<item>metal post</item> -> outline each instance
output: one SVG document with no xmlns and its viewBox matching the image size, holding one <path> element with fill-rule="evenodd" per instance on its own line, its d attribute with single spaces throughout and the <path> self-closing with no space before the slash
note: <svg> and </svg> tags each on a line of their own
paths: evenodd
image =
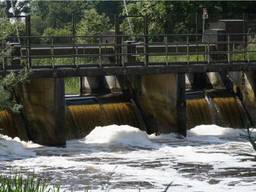
<svg viewBox="0 0 256 192">
<path fill-rule="evenodd" d="M 250 55 L 248 49 L 249 42 L 247 42 L 248 40 L 247 41 L 248 37 L 246 36 L 246 49 L 247 61 L 249 64 L 250 60 Z M 247 35 L 248 34 L 243 34 L 246 35 Z"/>
<path fill-rule="evenodd" d="M 29 15 L 28 14 L 25 18 L 26 22 L 25 20 L 26 24 L 26 37 L 27 35 L 26 39 L 27 37 L 26 41 L 27 49 L 26 47 L 27 52 L 28 62 L 28 66 L 26 67 L 30 68 L 32 64 L 30 53 L 31 53 L 31 39 L 30 41 L 31 35 L 31 16 Z"/>
<path fill-rule="evenodd" d="M 121 57 L 122 49 L 122 37 L 120 35 L 120 28 L 119 19 L 116 15 L 115 17 L 115 52 L 116 64 L 119 65 L 121 64 L 122 60 L 122 55 Z"/>
<path fill-rule="evenodd" d="M 73 63 L 76 67 L 77 66 L 76 62 L 77 58 L 77 55 L 75 47 L 75 42 L 76 44 L 75 37 L 75 27 L 74 14 L 72 14 L 72 37 L 73 51 Z"/>
<path fill-rule="evenodd" d="M 144 65 L 147 66 L 149 62 L 148 51 L 148 17 L 146 16 L 144 16 L 144 53 L 145 61 Z"/>
<path fill-rule="evenodd" d="M 186 45 L 187 49 L 186 48 L 187 55 L 187 63 L 188 65 L 190 61 L 189 50 L 189 35 L 187 35 L 186 38 L 186 43 L 187 47 Z"/>
<path fill-rule="evenodd" d="M 102 68 L 102 36 L 100 36 L 99 39 L 99 59 L 100 63 L 99 61 L 100 65 L 99 63 L 100 68 Z"/>
<path fill-rule="evenodd" d="M 186 109 L 186 105 L 185 88 L 185 73 L 178 73 L 177 76 L 177 91 L 176 96 L 177 96 L 176 100 L 176 104 L 177 124 L 177 132 L 182 135 L 185 136 L 186 136 L 187 132 L 187 124 Z"/>
<path fill-rule="evenodd" d="M 198 46 L 199 48 L 198 39 L 198 34 L 196 34 L 196 47 L 197 61 L 198 64 L 199 60 L 199 55 Z"/>
<path fill-rule="evenodd" d="M 203 33 L 202 37 L 202 41 L 203 41 L 203 37 L 205 32 L 205 27 L 206 19 L 208 19 L 208 12 L 206 8 L 203 8 L 202 21 L 202 35 Z"/>
<path fill-rule="evenodd" d="M 210 63 L 210 48 L 209 41 L 207 41 L 207 51 L 208 55 L 207 56 L 207 61 L 209 65 Z"/>
<path fill-rule="evenodd" d="M 127 42 L 127 51 L 126 55 L 127 57 L 127 62 L 128 66 L 130 64 L 134 65 L 132 64 L 136 64 L 136 56 L 134 56 L 136 49 L 135 45 L 133 41 L 132 42 L 128 41 L 130 42 Z"/>
<path fill-rule="evenodd" d="M 51 65 L 53 69 L 55 67 L 54 64 L 53 60 L 54 58 L 53 59 L 54 55 L 54 40 L 52 36 L 51 37 Z"/>
<path fill-rule="evenodd" d="M 228 51 L 227 49 L 228 53 L 228 63 L 230 63 L 230 35 L 228 33 L 227 38 L 228 43 L 227 41 Z"/>
<path fill-rule="evenodd" d="M 168 39 L 166 34 L 164 38 L 165 48 L 165 53 L 166 65 L 168 65 Z"/>
</svg>

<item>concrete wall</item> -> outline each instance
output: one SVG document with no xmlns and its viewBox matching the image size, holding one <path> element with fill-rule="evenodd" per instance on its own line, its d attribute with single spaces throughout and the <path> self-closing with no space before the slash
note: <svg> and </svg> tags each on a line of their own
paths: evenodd
<svg viewBox="0 0 256 192">
<path fill-rule="evenodd" d="M 149 132 L 166 133 L 177 131 L 177 119 L 176 112 L 177 78 L 177 74 L 165 74 L 161 75 L 147 75 L 142 77 L 141 79 L 137 80 L 141 86 L 139 87 L 137 81 L 136 93 L 139 103 L 146 118 L 147 122 L 146 121 L 149 131 Z"/>
<path fill-rule="evenodd" d="M 29 139 L 37 143 L 45 145 L 65 145 L 65 134 L 64 130 L 65 116 L 65 108 L 64 87 L 64 83 L 63 79 L 52 79 L 49 78 L 45 79 L 33 79 L 26 83 L 21 87 L 19 92 L 19 96 L 24 107 L 23 112 L 24 112 L 26 121 L 25 124 L 29 132 Z"/>
<path fill-rule="evenodd" d="M 247 72 L 243 74 L 242 72 L 231 72 L 233 73 L 229 73 L 230 77 L 232 80 L 234 84 L 234 91 L 241 96 L 244 104 L 249 113 L 254 124 L 255 126 L 256 122 L 256 73 L 254 72 Z"/>
</svg>

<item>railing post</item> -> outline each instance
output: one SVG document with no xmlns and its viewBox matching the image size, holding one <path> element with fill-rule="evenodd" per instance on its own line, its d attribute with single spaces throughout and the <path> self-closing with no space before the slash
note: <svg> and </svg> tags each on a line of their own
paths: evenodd
<svg viewBox="0 0 256 192">
<path fill-rule="evenodd" d="M 26 67 L 30 68 L 32 64 L 31 53 L 31 38 L 30 40 L 31 36 L 31 17 L 32 16 L 28 15 L 25 17 L 26 21 L 26 37 L 27 35 L 26 39 L 27 37 L 26 41 L 27 49 L 26 47 L 27 52 L 28 66 Z"/>
<path fill-rule="evenodd" d="M 122 47 L 123 49 L 122 44 L 123 40 L 121 35 L 120 30 L 119 20 L 117 16 L 115 16 L 115 52 L 116 64 L 119 65 L 123 62 L 122 57 Z"/>
<path fill-rule="evenodd" d="M 176 52 L 175 57 L 175 62 L 179 61 L 177 60 L 178 50 L 178 45 L 179 44 L 175 43 L 175 54 Z"/>
<path fill-rule="evenodd" d="M 76 46 L 76 64 L 77 66 L 75 67 L 78 67 L 78 58 L 81 58 L 77 56 L 79 55 L 79 53 L 78 49 L 78 45 L 76 44 L 75 48 Z"/>
<path fill-rule="evenodd" d="M 186 40 L 186 46 L 187 44 L 186 48 L 188 49 L 186 49 L 187 55 L 187 64 L 191 63 L 190 62 L 189 49 L 189 36 L 187 33 Z"/>
<path fill-rule="evenodd" d="M 165 48 L 165 53 L 166 65 L 170 64 L 168 62 L 168 38 L 166 34 L 165 34 L 164 38 Z"/>
<path fill-rule="evenodd" d="M 76 66 L 76 54 L 75 41 L 75 37 L 73 33 L 72 40 L 72 42 L 73 46 L 72 44 L 73 48 L 73 65 Z"/>
<path fill-rule="evenodd" d="M 247 62 L 249 63 L 250 61 L 250 57 L 248 49 L 249 42 L 246 41 L 248 41 L 248 37 L 247 34 L 243 34 L 246 35 L 245 42 L 246 40 L 245 44 L 246 48 Z"/>
<path fill-rule="evenodd" d="M 230 36 L 228 33 L 227 38 L 227 44 L 228 48 L 227 46 L 228 50 L 227 48 L 228 54 L 228 63 L 230 63 Z"/>
<path fill-rule="evenodd" d="M 147 66 L 149 62 L 148 49 L 148 18 L 146 15 L 144 18 L 144 53 L 145 61 L 144 65 Z"/>
<path fill-rule="evenodd" d="M 132 64 L 136 64 L 136 56 L 132 55 L 135 54 L 136 50 L 136 49 L 135 45 L 133 41 L 127 41 L 127 54 L 126 52 L 127 56 L 126 54 L 127 58 L 127 62 L 128 66 L 130 64 L 134 65 Z"/>
<path fill-rule="evenodd" d="M 244 44 L 243 48 L 244 46 L 244 60 L 248 62 L 249 62 L 248 51 L 247 38 L 247 34 L 243 33 Z"/>
<path fill-rule="evenodd" d="M 52 36 L 50 37 L 51 39 L 51 64 L 52 68 L 55 68 L 55 66 L 53 61 L 54 57 L 53 59 L 54 55 L 54 40 Z"/>
<path fill-rule="evenodd" d="M 198 64 L 199 60 L 199 52 L 198 47 L 199 49 L 198 38 L 198 34 L 196 34 L 196 47 L 197 61 Z"/>
<path fill-rule="evenodd" d="M 209 41 L 207 41 L 207 61 L 209 65 L 210 63 L 210 48 Z"/>
<path fill-rule="evenodd" d="M 101 69 L 102 67 L 102 36 L 100 36 L 99 39 L 99 65 Z"/>
</svg>

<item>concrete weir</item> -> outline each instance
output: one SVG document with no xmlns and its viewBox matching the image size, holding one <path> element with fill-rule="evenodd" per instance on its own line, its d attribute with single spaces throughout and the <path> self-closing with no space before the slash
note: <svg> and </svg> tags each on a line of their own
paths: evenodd
<svg viewBox="0 0 256 192">
<path fill-rule="evenodd" d="M 17 136 L 26 140 L 31 140 L 39 144 L 55 146 L 61 146 L 65 145 L 66 139 L 71 139 L 84 137 L 97 126 L 101 126 L 113 124 L 126 124 L 144 129 L 149 134 L 153 133 L 157 134 L 175 132 L 185 136 L 186 130 L 200 124 L 216 124 L 222 126 L 238 128 L 246 126 L 248 113 L 255 118 L 255 104 L 254 83 L 253 74 L 248 74 L 238 73 L 229 75 L 233 82 L 234 88 L 234 93 L 224 87 L 221 89 L 188 91 L 184 89 L 189 86 L 185 84 L 185 73 L 178 73 L 176 74 L 159 74 L 139 76 L 124 76 L 118 78 L 120 86 L 119 94 L 109 94 L 110 89 L 103 95 L 99 92 L 95 95 L 76 97 L 80 100 L 65 99 L 64 84 L 64 80 L 55 78 L 32 79 L 27 82 L 17 90 L 18 96 L 23 107 L 23 112 L 19 115 L 14 115 L 9 112 L 0 112 L 1 119 L 0 126 L 5 128 L 1 133 L 14 137 Z M 99 89 L 98 84 L 92 83 L 94 91 Z M 21 122 L 18 127 L 16 122 Z"/>
<path fill-rule="evenodd" d="M 162 75 L 146 75 L 141 78 L 141 85 L 140 90 L 136 90 L 136 93 L 138 93 L 138 101 L 146 118 L 147 124 L 148 132 L 165 133 L 173 132 L 177 132 L 181 134 L 186 135 L 186 122 L 184 118 L 186 118 L 185 90 L 185 74 L 164 74 Z"/>
<path fill-rule="evenodd" d="M 65 104 L 64 83 L 63 79 L 46 78 L 42 79 L 33 79 L 24 84 L 19 92 L 19 96 L 24 107 L 23 111 L 25 118 L 25 126 L 27 127 L 29 139 L 37 143 L 45 145 L 65 145 L 65 133 L 64 129 L 65 119 Z"/>
</svg>

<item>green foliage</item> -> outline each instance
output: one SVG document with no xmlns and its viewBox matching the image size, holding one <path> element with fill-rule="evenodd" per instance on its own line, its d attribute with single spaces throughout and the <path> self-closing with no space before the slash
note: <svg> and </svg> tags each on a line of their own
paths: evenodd
<svg viewBox="0 0 256 192">
<path fill-rule="evenodd" d="M 6 176 L 0 175 L 0 192 L 58 192 L 60 191 L 60 187 L 58 186 L 51 186 L 43 180 L 41 180 L 37 179 L 34 175 L 26 177 L 20 175 L 10 176 Z"/>
<path fill-rule="evenodd" d="M 109 18 L 107 17 L 103 14 L 99 14 L 96 10 L 97 9 L 89 9 L 91 10 L 87 10 L 84 12 L 84 16 L 81 20 L 78 27 L 77 34 L 77 35 L 82 36 L 95 35 L 99 35 L 103 32 L 110 30 L 111 27 L 109 22 Z M 88 39 L 80 39 L 80 41 L 84 41 L 89 42 L 93 40 Z"/>
<path fill-rule="evenodd" d="M 43 26 L 54 28 L 62 28 L 69 24 L 71 24 L 73 18 L 75 19 L 75 23 L 78 23 L 82 17 L 83 16 L 83 12 L 87 5 L 87 1 L 32 1 L 31 5 L 32 7 L 32 15 L 36 15 L 40 17 Z"/>
<path fill-rule="evenodd" d="M 20 83 L 24 82 L 27 79 L 28 73 L 29 72 L 23 71 L 17 75 L 13 73 L 11 73 L 6 76 L 1 78 L 0 85 L 0 110 L 5 110 L 3 109 L 11 110 L 14 112 L 18 112 L 21 110 L 22 106 L 16 102 L 15 97 L 14 91 Z"/>
<path fill-rule="evenodd" d="M 5 1 L 6 5 L 6 14 L 8 17 L 19 16 L 23 14 L 24 16 L 24 14 L 28 14 L 30 12 L 29 1 L 24 0 L 26 1 L 11 0 L 7 0 Z"/>
<path fill-rule="evenodd" d="M 80 92 L 80 83 L 79 78 L 75 77 L 71 78 L 65 78 L 65 94 L 79 94 Z"/>
<path fill-rule="evenodd" d="M 48 37 L 55 36 L 54 41 L 54 43 L 70 43 L 72 42 L 72 38 L 65 38 L 63 37 L 67 36 L 65 37 L 73 35 L 72 34 L 72 32 L 70 28 L 66 26 L 66 27 L 58 29 L 48 28 L 44 30 L 43 36 Z M 51 42 L 51 38 L 46 38 L 42 40 L 44 41 L 42 42 L 46 42 L 50 43 Z"/>
<path fill-rule="evenodd" d="M 7 18 L 0 18 L 0 38 L 3 39 L 7 38 L 9 36 L 16 36 L 16 26 L 19 31 L 19 32 L 24 33 L 25 29 L 24 23 L 23 23 L 19 21 L 16 22 L 15 25 L 10 22 Z"/>
<path fill-rule="evenodd" d="M 19 112 L 22 106 L 16 103 L 14 92 L 14 90 L 20 83 L 24 82 L 28 75 L 28 72 L 25 70 L 18 74 L 11 73 L 4 77 L 0 77 L 0 110 L 6 109 L 11 110 L 15 112 Z M 3 14 L 1 19 L 2 19 L 0 23 L 0 38 L 3 42 L 9 35 L 16 35 L 17 31 L 16 29 L 20 30 L 24 29 L 24 25 L 20 22 L 16 22 L 15 24 L 12 24 Z M 10 55 L 10 51 L 7 47 L 6 49 L 1 49 L 0 54 L 0 61 L 2 61 L 3 57 L 8 55 L 9 53 Z"/>
</svg>

